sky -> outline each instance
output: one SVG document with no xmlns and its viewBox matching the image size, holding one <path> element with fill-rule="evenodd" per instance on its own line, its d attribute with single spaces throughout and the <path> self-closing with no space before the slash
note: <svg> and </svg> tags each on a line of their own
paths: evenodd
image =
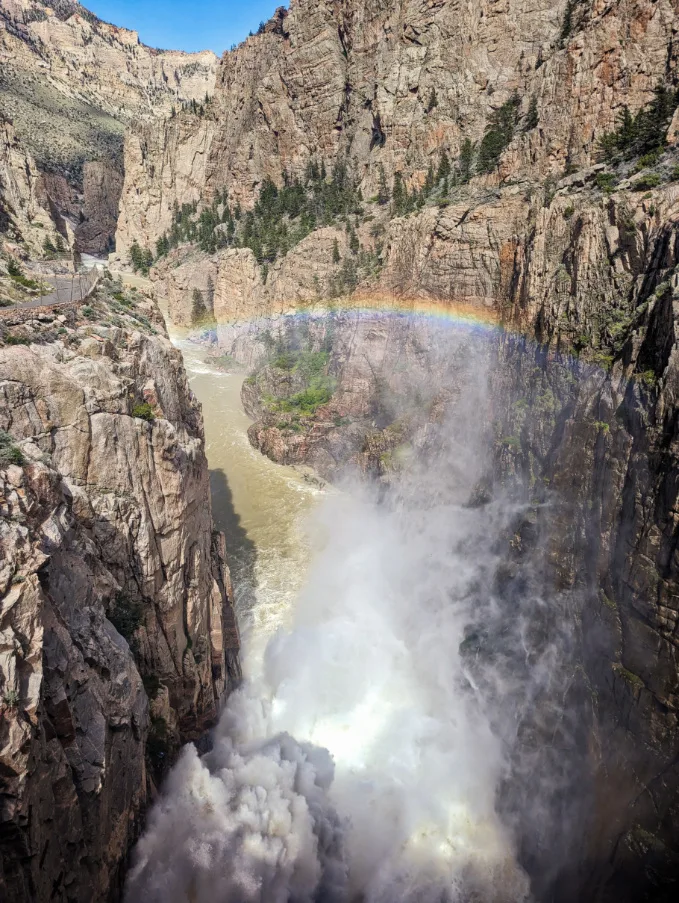
<svg viewBox="0 0 679 903">
<path fill-rule="evenodd" d="M 152 47 L 190 51 L 211 49 L 218 55 L 246 38 L 250 30 L 256 31 L 261 21 L 269 20 L 278 6 L 287 5 L 286 0 L 81 0 L 82 4 L 106 22 L 138 31 L 142 42 Z"/>
</svg>

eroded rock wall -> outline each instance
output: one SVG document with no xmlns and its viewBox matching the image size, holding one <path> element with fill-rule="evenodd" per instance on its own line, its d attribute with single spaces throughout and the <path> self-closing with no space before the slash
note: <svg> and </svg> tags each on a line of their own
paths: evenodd
<svg viewBox="0 0 679 903">
<path fill-rule="evenodd" d="M 138 294 L 100 290 L 86 309 L 36 315 L 34 320 L 4 320 L 0 353 L 0 428 L 7 431 L 23 465 L 2 463 L 0 678 L 2 682 L 1 758 L 8 783 L 0 812 L 3 900 L 59 899 L 85 901 L 116 896 L 122 862 L 137 833 L 149 791 L 181 742 L 199 737 L 215 722 L 222 699 L 239 678 L 238 641 L 223 539 L 213 528 L 201 412 L 189 389 L 180 354 L 171 345 L 153 303 Z"/>
</svg>

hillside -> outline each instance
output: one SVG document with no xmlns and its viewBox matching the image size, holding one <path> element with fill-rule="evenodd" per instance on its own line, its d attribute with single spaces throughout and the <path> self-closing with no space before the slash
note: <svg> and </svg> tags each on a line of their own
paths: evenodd
<svg viewBox="0 0 679 903">
<path fill-rule="evenodd" d="M 98 253 L 110 249 L 115 225 L 104 207 L 118 207 L 125 127 L 134 119 L 147 119 L 168 114 L 173 107 L 195 100 L 203 101 L 213 90 L 217 59 L 211 51 L 195 54 L 155 50 L 140 43 L 136 33 L 103 22 L 75 1 L 66 0 L 50 3 L 33 0 L 4 0 L 0 6 L 0 117 L 10 121 L 26 152 L 32 156 L 39 170 L 49 175 L 45 182 L 45 203 L 53 202 L 59 213 L 72 221 L 80 250 Z M 92 161 L 107 169 L 108 199 L 93 195 L 86 171 Z M 91 223 L 88 228 L 79 228 L 81 215 Z"/>
</svg>

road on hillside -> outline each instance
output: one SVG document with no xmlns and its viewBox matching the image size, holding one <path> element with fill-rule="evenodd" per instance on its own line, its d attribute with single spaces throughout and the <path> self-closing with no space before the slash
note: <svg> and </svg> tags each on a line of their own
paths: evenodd
<svg viewBox="0 0 679 903">
<path fill-rule="evenodd" d="M 52 291 L 34 298 L 30 301 L 19 303 L 0 309 L 0 313 L 20 310 L 35 309 L 43 307 L 56 307 L 74 302 L 82 302 L 89 296 L 98 281 L 100 273 L 95 269 L 91 269 L 87 274 L 53 275 L 30 274 L 50 287 Z"/>
</svg>

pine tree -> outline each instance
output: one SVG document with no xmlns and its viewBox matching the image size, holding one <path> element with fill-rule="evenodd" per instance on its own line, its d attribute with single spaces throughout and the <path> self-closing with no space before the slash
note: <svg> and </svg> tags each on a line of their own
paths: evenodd
<svg viewBox="0 0 679 903">
<path fill-rule="evenodd" d="M 577 0 L 568 0 L 564 16 L 564 20 L 562 24 L 562 28 L 560 36 L 560 40 L 562 44 L 566 41 L 572 32 L 573 24 L 573 14 Z"/>
<path fill-rule="evenodd" d="M 350 235 L 349 247 L 352 254 L 357 255 L 360 249 L 360 244 L 358 236 L 356 232 L 352 228 Z"/>
<path fill-rule="evenodd" d="M 426 194 L 429 194 L 433 189 L 435 182 L 434 170 L 432 161 L 431 163 L 430 161 L 425 181 L 424 188 Z"/>
<path fill-rule="evenodd" d="M 386 179 L 386 176 L 383 164 L 380 164 L 378 178 L 378 191 L 377 200 L 380 205 L 386 205 L 390 199 L 390 194 Z"/>
<path fill-rule="evenodd" d="M 449 176 L 450 172 L 450 161 L 446 150 L 444 149 L 441 156 L 436 176 L 436 182 L 438 183 Z"/>
<path fill-rule="evenodd" d="M 65 243 L 63 237 L 58 233 L 56 237 L 56 251 L 59 253 L 65 253 L 66 249 Z"/>
<path fill-rule="evenodd" d="M 478 171 L 482 173 L 490 173 L 497 167 L 502 154 L 513 138 L 520 100 L 517 92 L 498 109 L 491 114 L 487 128 L 480 146 L 477 167 Z"/>
<path fill-rule="evenodd" d="M 335 265 L 339 264 L 341 260 L 340 252 L 339 249 L 338 240 L 335 238 L 333 243 L 332 260 Z"/>
<path fill-rule="evenodd" d="M 166 232 L 156 241 L 156 258 L 159 259 L 164 256 L 168 254 L 170 249 L 170 243 Z"/>
<path fill-rule="evenodd" d="M 143 268 L 143 253 L 136 239 L 135 238 L 130 248 L 130 261 L 134 271 L 137 272 Z"/>
<path fill-rule="evenodd" d="M 524 131 L 529 132 L 538 126 L 539 122 L 539 117 L 536 96 L 532 96 L 524 125 Z"/>
<path fill-rule="evenodd" d="M 206 318 L 207 312 L 202 292 L 198 288 L 194 288 L 192 296 L 192 320 L 193 324 L 198 324 Z"/>
<path fill-rule="evenodd" d="M 402 175 L 400 172 L 396 172 L 394 178 L 394 183 L 392 195 L 393 199 L 393 209 L 396 214 L 399 215 L 403 212 L 407 204 L 407 190 L 404 185 Z"/>
<path fill-rule="evenodd" d="M 473 168 L 474 146 L 473 142 L 467 137 L 463 142 L 460 152 L 458 167 L 458 177 L 461 183 L 465 184 L 471 179 Z"/>
</svg>

